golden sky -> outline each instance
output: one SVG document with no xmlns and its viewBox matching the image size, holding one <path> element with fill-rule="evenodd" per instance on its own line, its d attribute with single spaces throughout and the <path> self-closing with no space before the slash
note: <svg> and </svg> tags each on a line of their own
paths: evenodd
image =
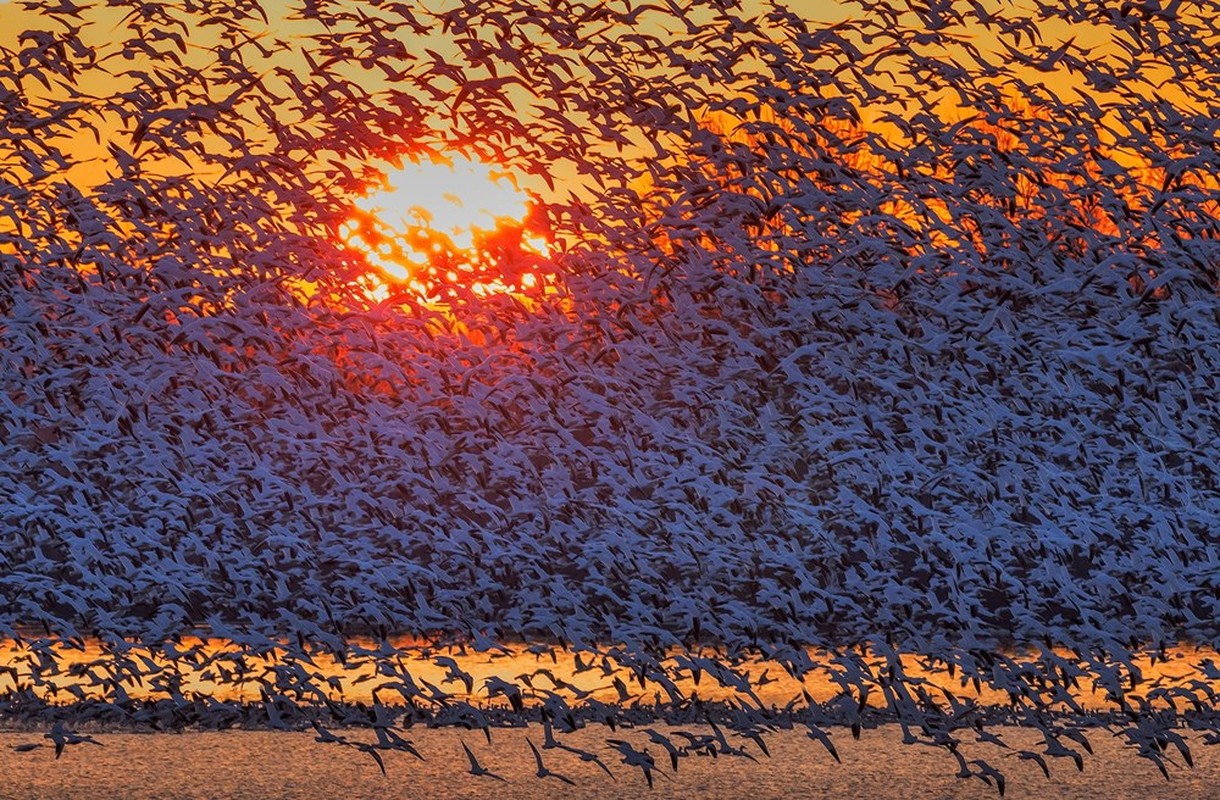
<svg viewBox="0 0 1220 800">
<path fill-rule="evenodd" d="M 265 0 L 266 24 L 256 17 L 250 29 L 259 42 L 241 45 L 247 64 L 278 92 L 287 86 L 273 71 L 277 65 L 301 75 L 312 70 L 301 51 L 307 36 L 320 31 L 316 24 L 300 19 L 293 9 L 300 4 L 286 0 Z M 152 45 L 206 71 L 216 59 L 214 29 L 149 27 L 141 31 Z M 104 66 L 108 71 L 129 73 L 120 80 L 99 69 L 80 74 L 77 88 L 87 94 L 109 94 L 133 86 L 141 69 L 157 74 L 146 55 L 133 48 L 127 53 L 113 56 Z M 113 164 L 104 147 L 109 141 L 128 141 L 102 122 L 97 135 L 83 129 L 70 150 L 87 155 L 70 177 L 84 184 L 96 183 Z M 1050 49 L 1069 39 L 1095 55 L 1116 51 L 1111 29 L 1100 25 L 1068 23 L 1058 20 L 1040 24 L 1044 45 Z M 114 44 L 137 35 L 123 17 L 128 11 L 98 5 L 85 12 L 89 23 L 83 35 L 85 42 L 114 51 Z M 42 2 L 0 4 L 0 47 L 16 48 L 19 31 L 47 27 L 50 21 L 41 11 Z M 862 3 L 827 0 L 795 0 L 788 5 L 818 27 L 867 16 Z M 1058 65 L 1048 71 L 1018 67 L 1013 74 L 1031 86 L 1041 86 L 1056 97 L 1087 91 L 1084 76 Z M 422 60 L 454 53 L 453 32 L 438 31 L 424 36 L 405 27 L 396 34 L 406 50 Z M 360 63 L 348 61 L 341 73 L 372 92 L 393 86 L 383 59 L 372 53 Z M 970 42 L 995 63 L 1011 66 L 1015 60 L 982 25 L 967 31 Z M 505 85 L 502 93 L 526 116 L 538 102 L 532 86 Z M 683 32 L 676 18 L 659 12 L 642 15 L 642 30 L 664 37 L 666 26 Z M 649 153 L 650 133 L 644 124 L 633 130 L 624 128 L 617 132 L 628 142 L 628 152 Z M 573 165 L 556 162 L 548 179 L 568 189 L 582 182 Z M 426 0 L 408 5 L 422 16 L 427 10 L 441 12 L 460 7 L 462 0 Z M 945 116 L 953 117 L 955 94 L 950 87 L 938 91 L 928 88 L 927 97 L 935 97 Z M 521 175 L 524 187 L 545 197 L 548 193 L 547 180 Z M 974 70 L 964 49 L 958 48 L 944 52 L 947 61 L 960 61 Z M 866 123 L 888 109 L 881 103 L 860 109 Z M 707 21 L 710 5 L 686 4 L 704 10 L 691 17 L 696 26 Z M 900 16 L 899 23 L 917 28 L 924 22 L 912 12 Z M 761 10 L 760 0 L 745 0 L 741 14 L 748 16 Z M 256 55 L 258 46 L 267 46 L 277 51 L 261 63 Z M 985 0 L 979 5 L 989 11 L 1009 5 L 997 0 Z M 603 35 L 622 37 L 633 31 L 612 29 Z M 1172 81 L 1159 90 L 1167 96 L 1175 95 Z M 880 73 L 872 79 L 882 87 L 890 78 Z M 41 93 L 42 87 L 27 81 L 26 90 Z M 431 119 L 434 129 L 445 126 L 444 118 Z M 601 137 L 592 130 L 589 138 L 596 147 Z M 363 7 L 373 14 L 379 11 L 370 3 Z M 279 51 L 276 40 L 283 40 L 288 47 Z M 186 165 L 164 165 L 169 169 L 187 169 Z M 587 0 L 573 8 L 591 7 Z M 1029 46 L 1030 57 L 1039 52 Z M 486 70 L 496 71 L 494 62 Z"/>
</svg>

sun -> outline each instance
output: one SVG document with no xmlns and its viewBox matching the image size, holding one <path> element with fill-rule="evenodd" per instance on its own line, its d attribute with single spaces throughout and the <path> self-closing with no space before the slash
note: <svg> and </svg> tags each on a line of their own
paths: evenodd
<svg viewBox="0 0 1220 800">
<path fill-rule="evenodd" d="M 532 210 L 530 200 L 507 171 L 468 158 L 454 157 L 444 161 L 422 161 L 386 171 L 381 184 L 365 196 L 354 199 L 351 216 L 338 230 L 345 244 L 361 251 L 380 274 L 374 285 L 389 281 L 407 284 L 427 294 L 429 280 L 439 276 L 451 281 L 459 280 L 463 271 L 496 276 L 489 280 L 484 277 L 469 287 L 480 293 L 533 287 L 539 277 L 534 267 L 548 256 L 546 240 L 531 228 Z"/>
</svg>

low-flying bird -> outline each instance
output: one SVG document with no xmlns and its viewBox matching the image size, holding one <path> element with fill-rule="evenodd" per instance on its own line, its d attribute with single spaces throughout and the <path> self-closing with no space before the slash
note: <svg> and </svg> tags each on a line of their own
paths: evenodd
<svg viewBox="0 0 1220 800">
<path fill-rule="evenodd" d="M 808 729 L 806 734 L 809 738 L 821 743 L 826 749 L 836 762 L 841 763 L 841 759 L 828 733 L 816 725 L 811 722 L 806 722 Z"/>
<path fill-rule="evenodd" d="M 576 785 L 573 780 L 565 776 L 551 770 L 544 765 L 541 754 L 532 741 L 527 738 L 526 740 L 533 755 L 536 767 L 536 776 L 539 778 L 553 777 L 569 785 Z"/>
<path fill-rule="evenodd" d="M 1049 767 L 1043 755 L 1036 752 L 1022 750 L 1008 755 L 1016 755 L 1019 759 L 1032 761 L 1038 765 L 1044 773 L 1045 777 L 1049 780 L 1051 776 Z"/>
<path fill-rule="evenodd" d="M 488 777 L 497 780 L 506 782 L 506 779 L 495 773 L 484 768 L 478 761 L 472 750 L 463 741 L 462 746 L 470 766 L 469 774 L 479 777 Z"/>
<path fill-rule="evenodd" d="M 581 761 L 594 764 L 601 769 L 614 780 L 617 780 L 613 773 L 599 756 L 591 752 L 587 751 L 561 743 L 556 743 L 556 747 L 577 756 Z"/>
<path fill-rule="evenodd" d="M 988 784 L 994 783 L 1001 798 L 1005 795 L 1006 787 L 1006 779 L 1004 775 L 985 761 L 979 759 L 975 759 L 968 762 L 978 767 L 978 772 L 974 774 Z"/>
<path fill-rule="evenodd" d="M 485 679 L 484 684 L 490 699 L 500 695 L 507 698 L 512 708 L 519 713 L 524 709 L 524 701 L 520 688 L 512 683 L 496 676 L 490 676 Z"/>
<path fill-rule="evenodd" d="M 653 773 L 656 769 L 655 759 L 645 750 L 636 750 L 628 741 L 615 739 L 607 739 L 608 744 L 620 753 L 622 763 L 641 769 L 649 787 L 653 788 Z"/>
<path fill-rule="evenodd" d="M 680 758 L 685 755 L 684 751 L 673 744 L 669 738 L 652 728 L 646 728 L 642 731 L 648 735 L 650 741 L 659 745 L 666 750 L 670 757 L 672 770 L 677 771 Z"/>
<path fill-rule="evenodd" d="M 472 675 L 460 668 L 456 660 L 449 656 L 440 655 L 433 658 L 433 662 L 438 666 L 444 667 L 447 670 L 443 680 L 444 683 L 455 682 L 461 682 L 465 688 L 467 695 L 473 694 L 473 689 L 474 679 Z"/>
<path fill-rule="evenodd" d="M 63 752 L 65 747 L 85 743 L 97 745 L 103 744 L 91 736 L 78 734 L 66 729 L 62 721 L 56 721 L 50 731 L 43 735 L 54 743 L 56 760 Z"/>
</svg>

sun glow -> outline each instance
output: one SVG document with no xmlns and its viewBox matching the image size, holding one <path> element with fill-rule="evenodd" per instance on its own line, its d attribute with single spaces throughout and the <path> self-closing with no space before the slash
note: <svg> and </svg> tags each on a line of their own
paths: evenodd
<svg viewBox="0 0 1220 800">
<path fill-rule="evenodd" d="M 468 284 L 478 294 L 534 287 L 539 279 L 537 267 L 547 260 L 547 241 L 529 224 L 532 216 L 529 200 L 507 172 L 476 161 L 455 157 L 446 162 L 411 163 L 386 173 L 380 187 L 355 201 L 351 216 L 339 229 L 344 243 L 361 251 L 381 275 L 369 275 L 375 297 L 388 294 L 387 281 L 404 284 L 427 296 L 436 280 L 458 282 L 464 273 L 480 272 L 480 278 Z"/>
</svg>

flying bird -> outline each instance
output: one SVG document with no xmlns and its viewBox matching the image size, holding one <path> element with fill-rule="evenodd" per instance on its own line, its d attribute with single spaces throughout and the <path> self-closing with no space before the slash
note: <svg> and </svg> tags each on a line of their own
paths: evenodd
<svg viewBox="0 0 1220 800">
<path fill-rule="evenodd" d="M 477 777 L 486 777 L 501 781 L 506 781 L 506 779 L 499 775 L 486 769 L 480 765 L 475 755 L 467 745 L 463 741 L 462 746 L 469 763 L 469 773 Z"/>
</svg>

